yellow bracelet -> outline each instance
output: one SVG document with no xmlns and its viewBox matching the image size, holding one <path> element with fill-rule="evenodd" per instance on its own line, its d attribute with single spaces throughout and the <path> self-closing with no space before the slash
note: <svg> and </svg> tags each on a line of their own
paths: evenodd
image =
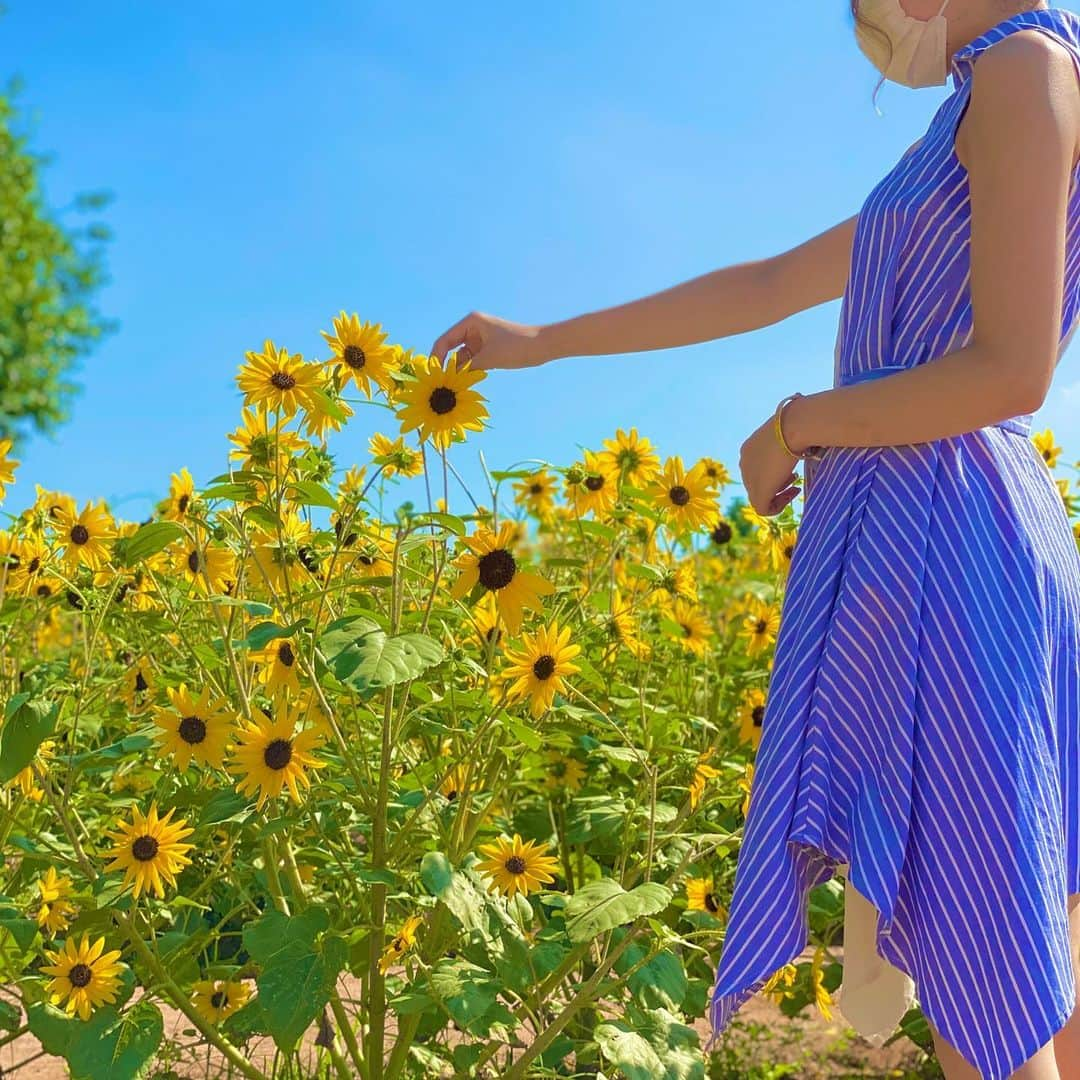
<svg viewBox="0 0 1080 1080">
<path fill-rule="evenodd" d="M 778 440 L 785 453 L 795 458 L 801 458 L 805 456 L 794 452 L 788 444 L 783 434 L 781 421 L 783 409 L 788 403 L 796 398 L 804 396 L 800 393 L 796 392 L 782 399 L 777 405 L 774 418 L 774 428 Z"/>
</svg>

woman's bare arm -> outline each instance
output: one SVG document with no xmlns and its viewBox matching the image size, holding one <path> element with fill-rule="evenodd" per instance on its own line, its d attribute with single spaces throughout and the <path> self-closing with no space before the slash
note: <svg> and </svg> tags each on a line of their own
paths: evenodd
<svg viewBox="0 0 1080 1080">
<path fill-rule="evenodd" d="M 779 322 L 794 314 L 841 296 L 847 280 L 855 221 L 854 216 L 793 249 L 769 258 L 720 268 L 646 297 L 540 327 L 540 349 L 545 358 L 629 353 L 688 345 L 752 331 Z"/>
<path fill-rule="evenodd" d="M 839 298 L 846 287 L 856 217 L 852 217 L 790 250 L 772 257 L 717 269 L 646 297 L 545 325 L 516 324 L 481 312 L 472 312 L 438 337 L 430 352 L 442 360 L 447 352 L 464 345 L 474 367 L 483 369 L 529 367 L 561 357 L 626 353 L 682 346 L 755 330 L 827 301 Z"/>
<path fill-rule="evenodd" d="M 883 379 L 828 390 L 793 400 L 784 413 L 785 436 L 796 452 L 813 445 L 874 446 L 924 442 L 969 431 L 1039 409 L 1049 388 L 1058 356 L 1061 330 L 1067 207 L 1080 136 L 1080 99 L 1073 62 L 1064 48 L 1037 31 L 1020 31 L 982 54 L 974 71 L 971 103 L 957 145 L 969 172 L 971 199 L 971 291 L 975 331 L 971 345 Z"/>
</svg>

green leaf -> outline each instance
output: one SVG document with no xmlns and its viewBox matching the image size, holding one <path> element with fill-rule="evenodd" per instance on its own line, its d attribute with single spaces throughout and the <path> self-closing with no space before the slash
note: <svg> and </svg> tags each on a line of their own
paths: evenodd
<svg viewBox="0 0 1080 1080">
<path fill-rule="evenodd" d="M 328 489 L 313 481 L 302 480 L 293 482 L 290 486 L 290 498 L 302 505 L 321 506 L 334 510 L 338 509 L 338 501 Z"/>
<path fill-rule="evenodd" d="M 20 1027 L 21 1021 L 21 1012 L 18 1006 L 6 1000 L 0 999 L 0 1030 L 12 1032 L 16 1031 Z"/>
<path fill-rule="evenodd" d="M 420 872 L 421 880 L 430 893 L 443 902 L 466 931 L 476 930 L 487 935 L 487 924 L 484 914 L 486 896 L 464 872 L 455 870 L 441 852 L 428 852 L 422 859 Z"/>
<path fill-rule="evenodd" d="M 672 899 L 672 891 L 666 886 L 656 883 L 645 883 L 628 892 L 612 879 L 602 878 L 583 887 L 567 900 L 565 911 L 567 933 L 571 940 L 579 943 L 591 941 L 601 933 L 645 915 L 655 914 L 665 909 Z"/>
<path fill-rule="evenodd" d="M 244 928 L 243 935 L 244 946 L 262 969 L 257 979 L 258 995 L 266 1025 L 279 1048 L 287 1052 L 293 1048 L 327 1003 L 337 977 L 346 964 L 345 943 L 338 937 L 326 934 L 317 945 L 315 938 L 329 926 L 329 917 L 323 908 L 311 908 L 291 918 L 276 910 L 267 911 L 260 919 Z"/>
<path fill-rule="evenodd" d="M 5 718 L 0 734 L 0 783 L 7 783 L 32 761 L 42 741 L 54 732 L 59 705 L 40 698 L 31 698 L 23 692 L 9 699 L 5 712 Z"/>
<path fill-rule="evenodd" d="M 439 525 L 457 536 L 464 536 L 468 530 L 462 518 L 450 514 L 433 512 L 420 514 L 409 519 L 410 528 L 422 527 L 431 524 Z"/>
<path fill-rule="evenodd" d="M 183 529 L 174 521 L 160 521 L 142 525 L 131 537 L 124 538 L 122 552 L 125 565 L 132 566 L 159 552 L 171 543 L 185 535 Z"/>
<path fill-rule="evenodd" d="M 255 498 L 256 490 L 253 484 L 227 482 L 214 485 L 203 490 L 200 494 L 204 500 L 224 499 L 233 502 L 250 502 Z"/>
<path fill-rule="evenodd" d="M 362 617 L 334 621 L 320 639 L 328 663 L 339 680 L 360 691 L 390 686 L 415 678 L 444 658 L 443 646 L 437 641 L 419 632 L 390 636 L 372 620 Z"/>
<path fill-rule="evenodd" d="M 271 621 L 267 621 L 260 623 L 254 627 L 243 641 L 239 643 L 241 647 L 258 650 L 266 646 L 271 640 L 281 637 L 291 637 L 300 629 L 307 625 L 309 621 L 307 616 L 287 626 L 281 626 Z"/>
<path fill-rule="evenodd" d="M 623 1072 L 627 1080 L 656 1080 L 664 1075 L 665 1071 L 663 1063 L 649 1041 L 620 1021 L 612 1020 L 599 1024 L 594 1032 L 594 1038 L 606 1058 Z"/>
<path fill-rule="evenodd" d="M 25 953 L 32 945 L 38 930 L 37 923 L 32 919 L 24 917 L 18 909 L 13 907 L 0 907 L 0 929 L 7 930 L 10 934 L 20 952 Z"/>
<path fill-rule="evenodd" d="M 27 1009 L 29 1027 L 47 1052 L 65 1058 L 70 1068 L 72 1080 L 135 1080 L 158 1049 L 163 1035 L 163 1022 L 160 1010 L 144 998 L 120 1015 L 112 1006 L 96 1009 L 87 1021 L 69 1017 L 63 1012 L 42 1002 L 31 1004 Z"/>
</svg>

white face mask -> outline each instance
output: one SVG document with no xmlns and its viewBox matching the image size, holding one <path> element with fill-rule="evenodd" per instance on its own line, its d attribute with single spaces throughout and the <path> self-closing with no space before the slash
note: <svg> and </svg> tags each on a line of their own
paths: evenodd
<svg viewBox="0 0 1080 1080">
<path fill-rule="evenodd" d="M 912 88 L 936 86 L 946 84 L 948 76 L 947 31 L 948 23 L 944 16 L 949 0 L 945 0 L 938 15 L 928 20 L 914 18 L 905 12 L 899 0 L 860 0 L 859 15 L 868 25 L 867 29 L 857 23 L 856 36 L 861 50 L 886 78 Z"/>
</svg>

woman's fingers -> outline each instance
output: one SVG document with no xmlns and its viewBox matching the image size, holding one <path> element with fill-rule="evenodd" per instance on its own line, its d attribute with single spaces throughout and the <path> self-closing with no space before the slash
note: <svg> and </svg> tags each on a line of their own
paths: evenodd
<svg viewBox="0 0 1080 1080">
<path fill-rule="evenodd" d="M 467 336 L 472 326 L 475 317 L 471 312 L 438 337 L 432 347 L 430 355 L 437 358 L 439 362 L 443 362 L 448 351 L 453 347 L 466 343 Z"/>
</svg>

